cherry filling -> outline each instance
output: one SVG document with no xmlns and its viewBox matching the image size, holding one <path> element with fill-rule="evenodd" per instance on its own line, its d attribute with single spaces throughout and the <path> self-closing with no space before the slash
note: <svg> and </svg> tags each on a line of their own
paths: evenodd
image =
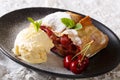
<svg viewBox="0 0 120 80">
<path fill-rule="evenodd" d="M 73 55 L 74 53 L 74 55 L 79 52 L 80 52 L 80 47 L 74 44 L 73 43 L 69 37 L 67 37 L 69 36 L 65 34 L 59 37 L 54 34 L 49 28 L 45 26 L 41 26 L 40 28 L 47 33 L 47 34 L 52 40 L 54 44 L 54 48 L 51 50 L 54 52 L 56 52 L 62 55 L 62 56 Z"/>
<path fill-rule="evenodd" d="M 62 55 L 63 57 L 64 55 L 63 63 L 64 67 L 76 74 L 80 74 L 81 72 L 85 70 L 89 63 L 89 58 L 85 56 L 85 52 L 89 49 L 90 46 L 93 41 L 87 44 L 87 46 L 82 50 L 80 50 L 80 47 L 74 44 L 73 44 L 72 40 L 68 37 L 69 36 L 65 34 L 59 37 L 54 34 L 48 27 L 43 26 L 39 27 L 45 32 L 46 32 L 48 36 L 52 39 L 54 46 L 52 49 L 53 52 L 56 52 Z M 80 53 L 84 53 L 83 55 Z"/>
</svg>

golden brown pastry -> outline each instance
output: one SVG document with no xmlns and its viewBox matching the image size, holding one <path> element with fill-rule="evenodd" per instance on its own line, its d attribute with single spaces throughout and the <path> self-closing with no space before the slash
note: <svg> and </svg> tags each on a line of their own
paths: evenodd
<svg viewBox="0 0 120 80">
<path fill-rule="evenodd" d="M 83 26 L 84 27 L 80 30 L 78 30 L 78 34 L 82 41 L 81 48 L 83 48 L 83 46 L 87 43 L 92 40 L 94 41 L 89 50 L 87 53 L 87 56 L 92 56 L 107 46 L 108 42 L 108 38 L 107 35 L 106 35 L 98 29 L 93 25 L 89 16 L 86 16 L 86 17 L 82 19 L 79 21 Z"/>
<path fill-rule="evenodd" d="M 81 50 L 85 45 L 86 44 L 92 40 L 94 41 L 89 50 L 87 51 L 86 56 L 90 57 L 94 55 L 101 50 L 107 46 L 108 42 L 108 36 L 101 31 L 96 27 L 94 26 L 89 16 L 83 17 L 79 15 L 74 13 L 68 12 L 71 16 L 73 20 L 77 23 L 78 23 L 78 22 L 82 24 L 83 28 L 79 30 L 78 29 L 78 34 L 81 40 L 82 40 L 82 44 L 79 46 L 81 46 Z"/>
<path fill-rule="evenodd" d="M 70 12 L 66 12 L 69 14 L 70 14 L 70 15 L 72 19 L 72 21 L 73 19 L 75 23 L 77 23 L 84 17 L 82 16 L 81 15 Z"/>
</svg>

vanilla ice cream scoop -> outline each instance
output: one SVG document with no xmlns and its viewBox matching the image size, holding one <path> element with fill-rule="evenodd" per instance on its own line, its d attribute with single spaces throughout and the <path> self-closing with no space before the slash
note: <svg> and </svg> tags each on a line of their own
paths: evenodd
<svg viewBox="0 0 120 80">
<path fill-rule="evenodd" d="M 33 28 L 35 27 L 30 27 L 26 28 L 19 32 L 19 34 L 17 36 L 15 41 L 13 50 L 14 54 L 21 58 L 21 59 L 30 63 L 39 63 L 46 62 L 47 58 L 47 54 L 45 53 L 49 53 L 50 49 L 54 46 L 51 39 L 50 39 L 44 31 L 40 30 L 38 32 Z"/>
</svg>

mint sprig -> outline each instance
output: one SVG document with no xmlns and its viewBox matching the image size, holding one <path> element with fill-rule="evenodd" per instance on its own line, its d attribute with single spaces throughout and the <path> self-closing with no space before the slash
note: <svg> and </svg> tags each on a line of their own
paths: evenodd
<svg viewBox="0 0 120 80">
<path fill-rule="evenodd" d="M 62 23 L 69 28 L 73 28 L 75 25 L 74 21 L 68 18 L 61 18 Z"/>
<path fill-rule="evenodd" d="M 75 23 L 72 19 L 66 18 L 61 18 L 61 22 L 67 27 L 71 29 L 75 29 L 78 30 L 82 28 L 82 25 L 79 23 L 75 24 Z"/>
<path fill-rule="evenodd" d="M 34 20 L 30 17 L 27 18 L 28 20 L 29 21 L 33 24 L 36 31 L 38 32 L 39 29 L 41 25 L 42 21 L 40 20 L 41 21 L 36 21 Z"/>
</svg>

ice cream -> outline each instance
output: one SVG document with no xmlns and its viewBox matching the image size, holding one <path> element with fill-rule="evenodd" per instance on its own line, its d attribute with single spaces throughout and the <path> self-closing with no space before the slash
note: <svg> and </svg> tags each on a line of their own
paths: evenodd
<svg viewBox="0 0 120 80">
<path fill-rule="evenodd" d="M 26 61 L 30 63 L 39 63 L 46 62 L 47 58 L 47 53 L 49 53 L 50 49 L 54 46 L 51 40 L 44 31 L 41 30 L 37 31 L 39 32 L 35 31 L 34 27 L 30 27 L 26 28 L 19 32 L 19 34 L 17 36 L 15 41 L 13 50 L 14 54 L 21 58 L 21 59 Z"/>
</svg>

